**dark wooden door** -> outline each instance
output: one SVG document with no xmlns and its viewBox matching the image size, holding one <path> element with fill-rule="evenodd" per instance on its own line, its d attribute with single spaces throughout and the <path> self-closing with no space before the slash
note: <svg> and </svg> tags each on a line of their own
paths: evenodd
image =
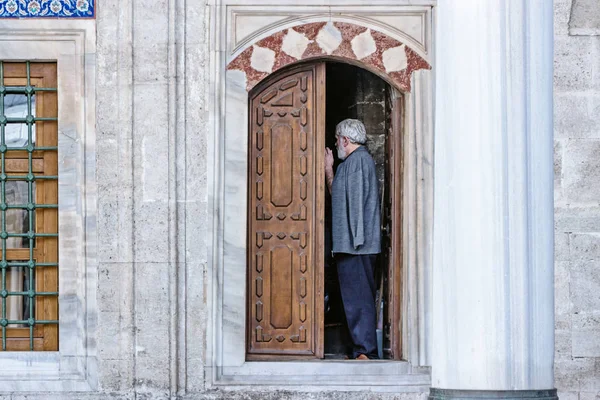
<svg viewBox="0 0 600 400">
<path fill-rule="evenodd" d="M 402 96 L 394 90 L 391 89 L 389 103 L 391 107 L 389 129 L 386 133 L 386 144 L 385 179 L 387 184 L 384 193 L 384 202 L 382 224 L 382 257 L 384 257 L 386 267 L 383 272 L 385 281 L 384 290 L 383 345 L 384 358 L 391 359 L 402 359 L 401 336 L 402 329 L 401 322 L 402 265 L 403 259 L 402 248 L 402 235 L 403 223 L 402 219 L 403 199 L 403 155 L 402 148 L 403 128 L 402 123 L 404 110 Z"/>
<path fill-rule="evenodd" d="M 259 85 L 250 93 L 248 237 L 248 288 L 247 359 L 320 358 L 323 354 L 323 253 L 325 113 L 325 64 L 311 64 L 290 69 L 276 75 Z"/>
</svg>

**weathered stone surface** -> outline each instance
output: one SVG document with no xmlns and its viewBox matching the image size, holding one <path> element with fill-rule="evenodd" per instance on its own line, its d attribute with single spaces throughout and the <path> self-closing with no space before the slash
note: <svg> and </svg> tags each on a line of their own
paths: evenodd
<svg viewBox="0 0 600 400">
<path fill-rule="evenodd" d="M 563 199 L 562 180 L 562 164 L 563 142 L 560 140 L 554 140 L 554 201 L 555 207 L 558 205 L 563 205 L 564 201 Z"/>
<path fill-rule="evenodd" d="M 571 330 L 555 330 L 555 360 L 570 360 L 572 356 L 571 335 Z"/>
<path fill-rule="evenodd" d="M 559 91 L 570 91 L 586 89 L 592 87 L 592 66 L 594 63 L 593 54 L 594 42 L 593 38 L 585 37 L 555 36 L 554 49 L 554 81 L 555 89 Z"/>
<path fill-rule="evenodd" d="M 559 316 L 570 314 L 572 310 L 572 306 L 570 294 L 570 266 L 569 262 L 555 262 L 555 313 Z"/>
<path fill-rule="evenodd" d="M 135 263 L 135 274 L 136 287 L 135 296 L 135 345 L 134 351 L 135 373 L 134 378 L 136 391 L 142 393 L 166 393 L 169 387 L 170 379 L 171 361 L 170 344 L 173 339 L 170 334 L 170 323 L 175 316 L 170 311 L 171 301 L 169 294 L 169 290 L 171 271 L 172 266 L 166 263 Z"/>
<path fill-rule="evenodd" d="M 584 93 L 556 93 L 554 97 L 554 107 L 555 137 L 563 139 L 568 138 L 600 138 L 600 119 L 597 117 L 600 113 L 600 93 L 592 92 L 586 92 Z"/>
<path fill-rule="evenodd" d="M 135 303 L 136 355 L 151 354 L 156 357 L 164 357 L 163 362 L 167 362 L 168 358 L 169 325 L 171 320 L 169 291 L 170 275 L 172 266 L 166 263 L 135 263 L 135 278 L 136 282 Z"/>
<path fill-rule="evenodd" d="M 592 312 L 600 310 L 600 263 L 590 263 L 571 270 L 571 297 L 573 304 L 573 312 Z"/>
<path fill-rule="evenodd" d="M 166 82 L 168 78 L 168 71 L 169 45 L 158 43 L 150 43 L 134 47 L 135 51 L 133 55 L 134 79 L 134 83 L 162 82 Z M 174 47 L 171 45 L 171 51 L 174 51 Z"/>
<path fill-rule="evenodd" d="M 131 358 L 127 359 L 102 360 L 99 366 L 99 390 L 105 392 L 128 392 L 133 386 L 133 360 Z"/>
<path fill-rule="evenodd" d="M 596 391 L 590 391 L 592 392 L 585 391 L 583 391 L 579 393 L 579 400 L 596 400 L 600 397 L 600 393 Z"/>
<path fill-rule="evenodd" d="M 571 314 L 559 314 L 555 315 L 555 329 L 558 330 L 564 330 L 569 332 L 569 341 L 570 339 L 570 335 L 572 323 L 571 322 Z"/>
<path fill-rule="evenodd" d="M 600 3 L 596 0 L 573 0 L 573 2 L 569 24 L 569 34 L 574 35 L 600 35 Z"/>
<path fill-rule="evenodd" d="M 133 65 L 132 52 L 132 18 L 131 7 L 125 7 L 121 1 L 107 0 L 97 10 L 97 60 L 96 94 L 97 162 L 96 167 L 98 183 L 98 257 L 99 261 L 120 262 L 132 262 L 132 233 L 132 191 L 131 150 L 133 102 L 132 71 Z M 109 298 L 103 295 L 100 288 L 99 308 L 103 308 L 103 301 L 111 302 Z"/>
<path fill-rule="evenodd" d="M 98 205 L 98 237 L 100 245 L 98 251 L 98 258 L 100 262 L 132 262 L 132 224 L 133 220 L 132 201 L 133 187 L 131 169 L 131 142 L 125 139 L 98 141 L 99 150 L 103 153 L 98 155 L 98 190 L 99 194 Z"/>
<path fill-rule="evenodd" d="M 570 261 L 570 235 L 566 233 L 556 232 L 555 235 L 555 262 L 566 261 Z"/>
<path fill-rule="evenodd" d="M 170 371 L 169 364 L 161 357 L 154 357 L 150 354 L 146 354 L 135 358 L 135 373 L 134 382 L 137 393 L 149 393 L 154 395 L 158 394 L 163 396 L 168 394 L 170 379 Z M 157 397 L 149 397 L 153 398 Z"/>
<path fill-rule="evenodd" d="M 561 392 L 559 389 L 558 394 L 559 399 L 564 400 L 579 400 L 579 393 L 577 392 Z"/>
<path fill-rule="evenodd" d="M 131 318 L 127 315 L 123 315 L 117 312 L 99 312 L 98 332 L 99 334 L 98 343 L 99 347 L 98 352 L 100 359 L 105 360 L 110 360 L 131 359 L 133 356 L 133 328 L 131 322 Z"/>
<path fill-rule="evenodd" d="M 593 262 L 600 262 L 600 233 L 574 233 L 570 235 L 570 251 L 571 261 L 582 264 Z"/>
<path fill-rule="evenodd" d="M 595 366 L 593 369 L 588 371 L 581 376 L 580 383 L 580 390 L 583 392 L 593 392 L 600 393 L 600 358 L 590 359 L 595 361 Z"/>
<path fill-rule="evenodd" d="M 135 88 L 134 111 L 134 206 L 134 253 L 136 262 L 167 262 L 169 255 L 169 211 L 168 207 L 169 193 L 168 187 L 169 177 L 169 155 L 168 148 L 169 144 L 168 107 L 167 97 L 168 93 L 167 84 L 137 84 Z"/>
<path fill-rule="evenodd" d="M 600 187 L 600 140 L 570 140 L 565 147 L 565 151 L 563 155 L 563 189 L 565 193 L 566 200 L 572 204 L 576 203 L 594 205 L 598 205 L 600 201 L 598 194 Z"/>
<path fill-rule="evenodd" d="M 581 381 L 584 376 L 594 373 L 595 369 L 595 363 L 594 359 L 586 358 L 575 358 L 577 359 L 565 360 L 556 360 L 554 369 L 555 373 L 555 383 L 557 388 L 562 391 L 569 392 L 579 392 L 581 387 Z"/>
<path fill-rule="evenodd" d="M 554 3 L 554 29 L 555 35 L 568 35 L 568 23 L 570 18 L 571 10 L 571 0 L 555 0 Z"/>
<path fill-rule="evenodd" d="M 572 318 L 573 323 L 572 330 L 572 349 L 573 357 L 600 357 L 600 335 L 597 334 L 600 332 L 600 308 L 598 311 L 589 313 L 575 313 Z"/>
<path fill-rule="evenodd" d="M 132 284 L 133 284 L 132 277 L 133 268 L 131 263 L 102 263 L 99 265 L 98 276 L 99 276 L 98 283 L 99 311 L 110 312 L 128 313 L 131 308 L 132 300 L 131 302 Z"/>
<path fill-rule="evenodd" d="M 600 207 L 592 206 L 569 206 L 567 207 L 556 207 L 554 216 L 555 222 L 555 229 L 559 232 L 600 232 Z"/>
<path fill-rule="evenodd" d="M 139 202 L 159 202 L 168 200 L 168 188 L 167 184 L 169 155 L 168 150 L 169 143 L 168 104 L 168 84 L 136 84 L 134 88 L 134 151 L 135 155 L 134 164 L 134 169 L 136 196 L 140 195 Z M 149 220 L 143 221 L 139 220 L 135 223 L 157 223 L 157 220 Z"/>
<path fill-rule="evenodd" d="M 133 3 L 134 23 L 134 46 L 154 44 L 167 44 L 169 39 L 169 7 L 170 2 L 167 0 L 154 0 L 151 4 L 147 3 Z"/>
</svg>

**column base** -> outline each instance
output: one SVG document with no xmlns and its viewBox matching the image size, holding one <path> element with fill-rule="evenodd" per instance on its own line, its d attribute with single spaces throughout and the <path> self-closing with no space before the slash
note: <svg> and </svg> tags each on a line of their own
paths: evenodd
<svg viewBox="0 0 600 400">
<path fill-rule="evenodd" d="M 500 390 L 470 390 L 444 389 L 430 388 L 429 400 L 474 400 L 478 399 L 487 400 L 501 399 L 522 400 L 558 400 L 557 391 L 556 389 L 541 390 L 508 390 L 504 391 Z"/>
</svg>

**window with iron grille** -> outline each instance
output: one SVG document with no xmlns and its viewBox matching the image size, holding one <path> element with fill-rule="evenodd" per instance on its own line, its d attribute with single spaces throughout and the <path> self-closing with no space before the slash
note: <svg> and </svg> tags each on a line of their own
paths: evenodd
<svg viewBox="0 0 600 400">
<path fill-rule="evenodd" d="M 3 351 L 58 351 L 58 134 L 57 70 L 56 63 L 38 62 L 0 62 L 0 246 L 1 250 L 0 269 L 1 273 L 0 292 L 0 323 Z"/>
</svg>

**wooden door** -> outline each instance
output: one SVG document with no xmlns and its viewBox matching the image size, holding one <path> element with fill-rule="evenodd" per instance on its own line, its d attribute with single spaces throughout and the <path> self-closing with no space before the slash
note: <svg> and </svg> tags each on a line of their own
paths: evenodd
<svg viewBox="0 0 600 400">
<path fill-rule="evenodd" d="M 391 89 L 389 102 L 391 109 L 390 114 L 389 129 L 386 133 L 386 156 L 385 167 L 387 188 L 384 192 L 384 211 L 382 221 L 382 257 L 384 257 L 386 267 L 383 272 L 385 281 L 384 290 L 383 347 L 384 359 L 402 359 L 401 336 L 401 304 L 402 282 L 402 237 L 403 223 L 402 219 L 403 199 L 403 162 L 402 149 L 403 127 L 403 100 L 402 95 Z"/>
<path fill-rule="evenodd" d="M 321 63 L 296 67 L 275 75 L 255 88 L 250 94 L 248 221 L 248 288 L 247 359 L 319 358 L 323 356 L 323 258 L 325 107 L 325 65 Z"/>
</svg>

